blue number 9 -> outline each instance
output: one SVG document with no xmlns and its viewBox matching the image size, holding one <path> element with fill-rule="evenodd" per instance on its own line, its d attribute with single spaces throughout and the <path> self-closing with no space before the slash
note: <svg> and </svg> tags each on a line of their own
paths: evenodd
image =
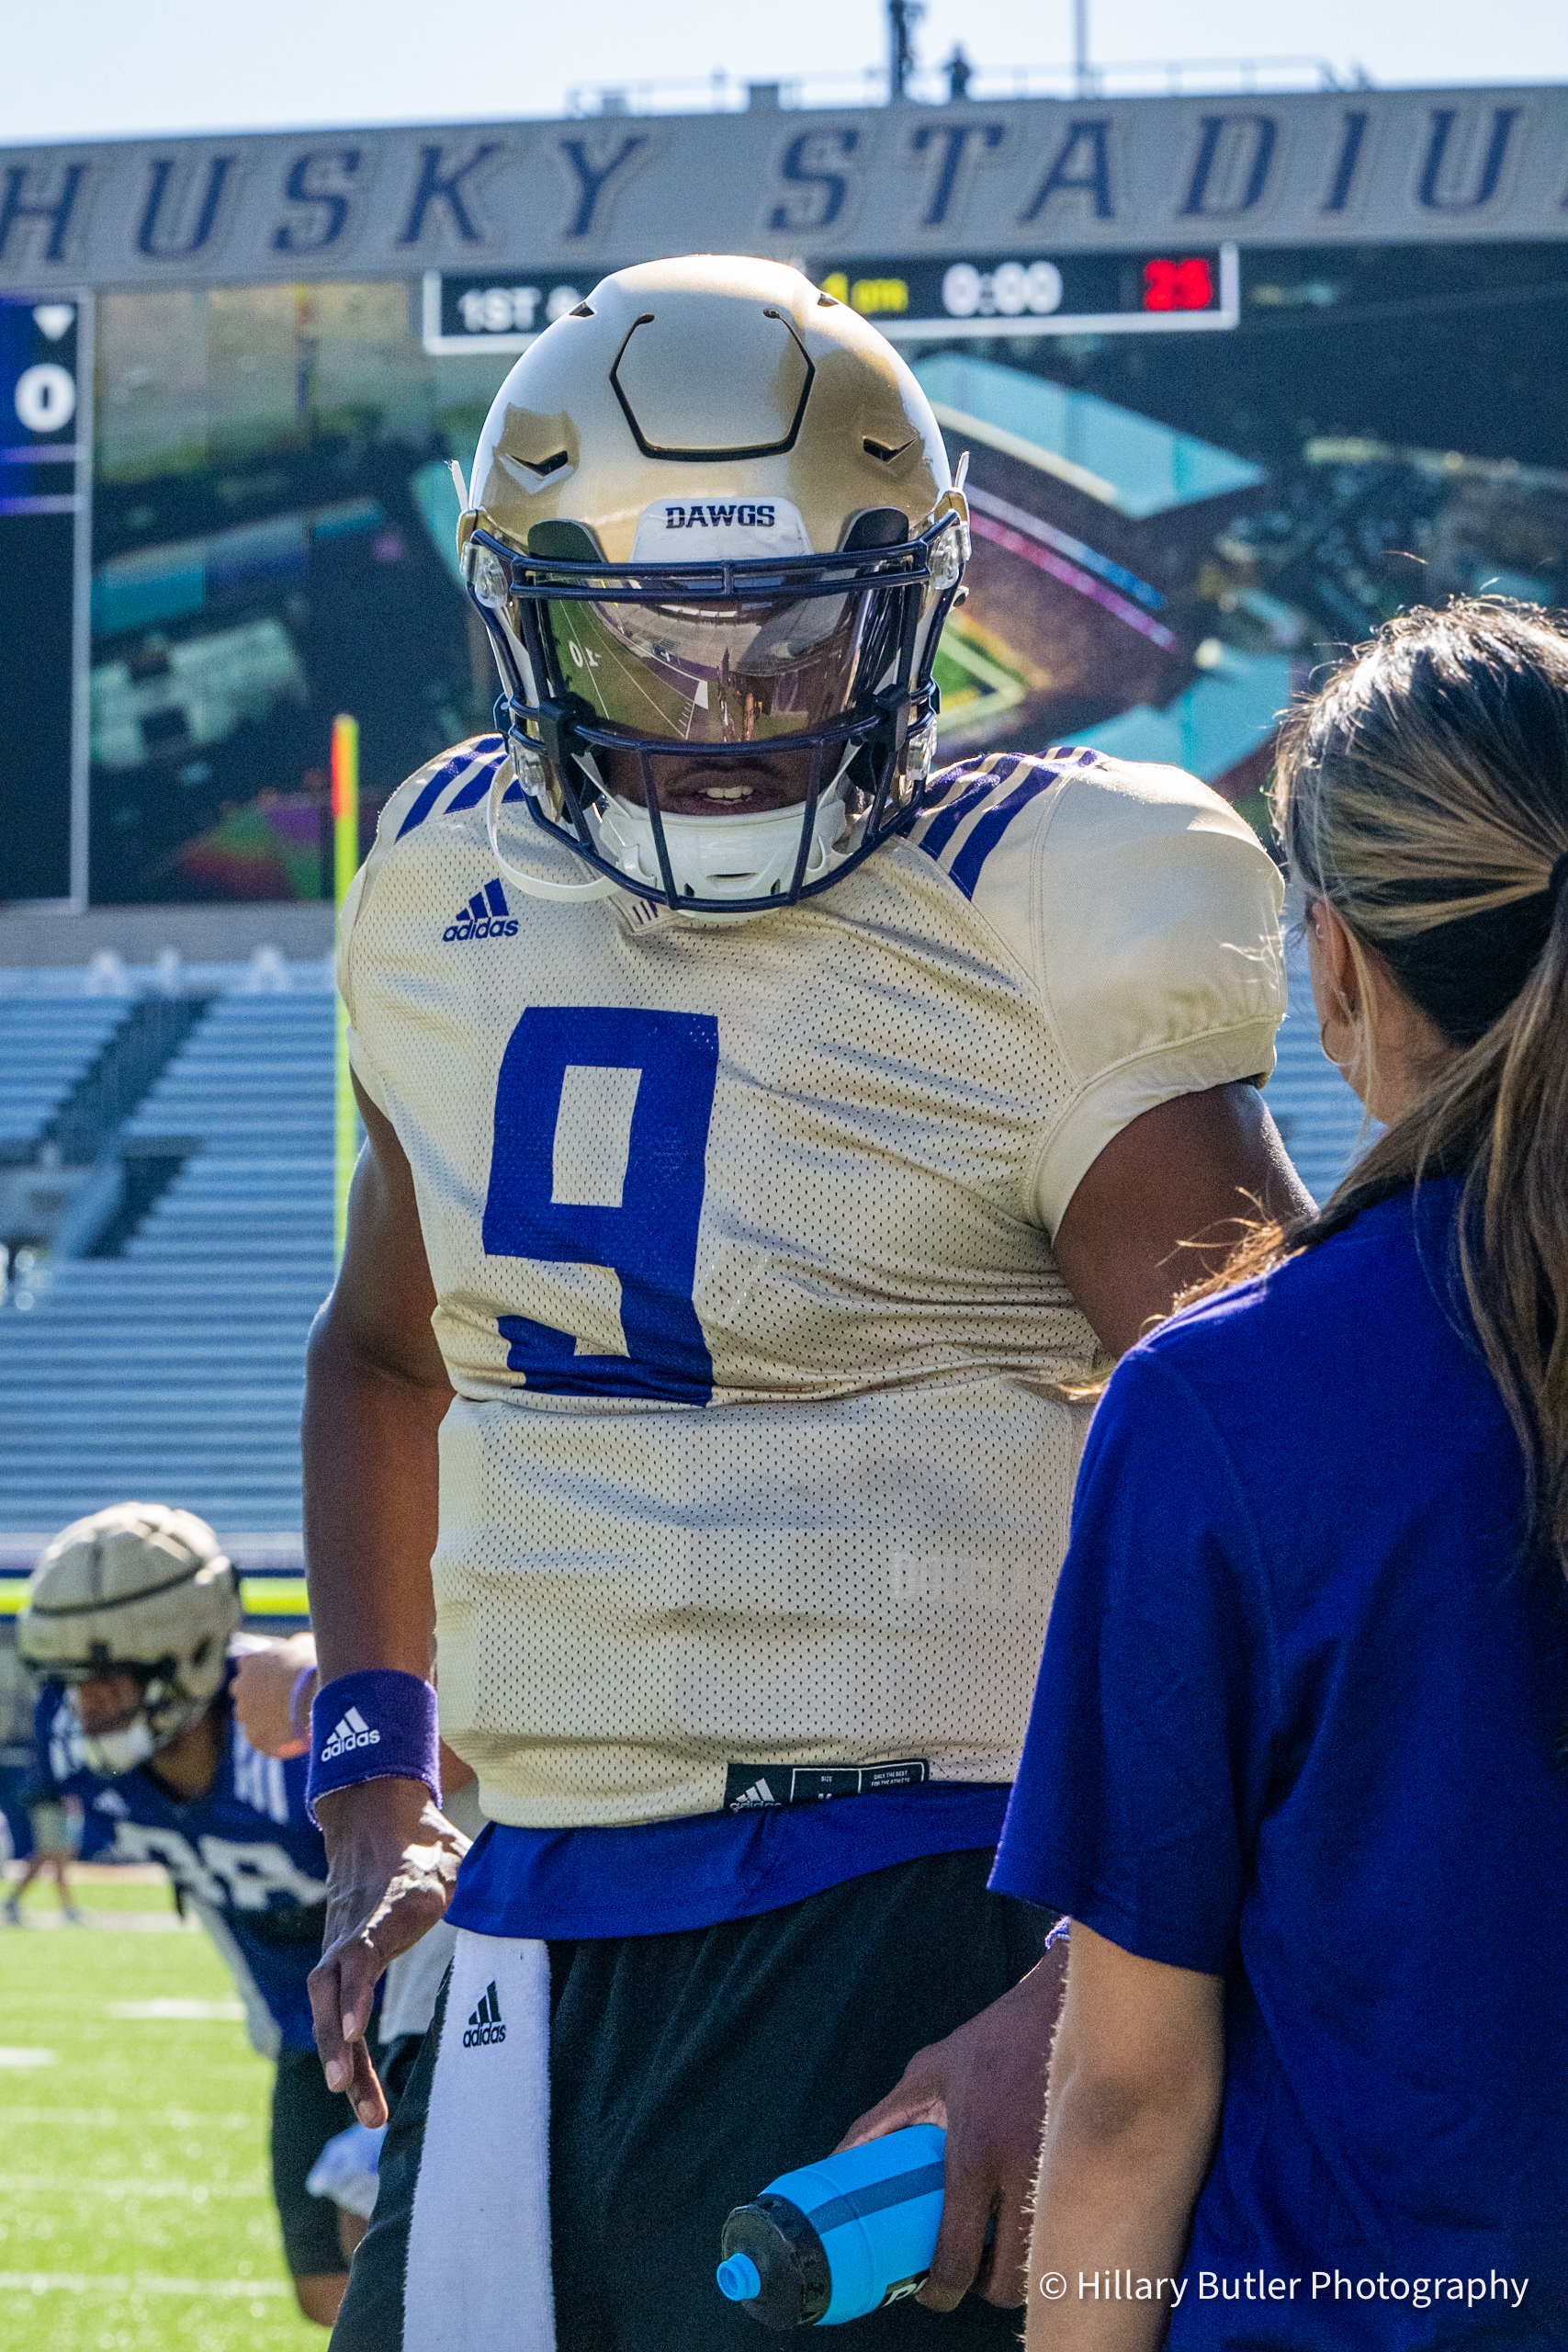
<svg viewBox="0 0 1568 2352">
<path fill-rule="evenodd" d="M 609 1268 L 619 1278 L 626 1356 L 579 1353 L 574 1333 L 515 1315 L 498 1317 L 499 1333 L 509 1342 L 508 1364 L 535 1390 L 563 1396 L 642 1396 L 701 1406 L 712 1396 L 712 1363 L 692 1295 L 705 1182 L 705 1154 L 718 1066 L 717 1021 L 710 1016 L 615 1007 L 533 1007 L 525 1012 L 508 1043 L 497 1082 L 491 1167 L 482 1229 L 486 1254 Z M 571 1197 L 587 1187 L 562 1180 L 560 1131 L 569 1080 L 598 1072 L 622 1082 L 619 1099 L 631 1103 L 624 1170 L 606 1202 Z"/>
</svg>

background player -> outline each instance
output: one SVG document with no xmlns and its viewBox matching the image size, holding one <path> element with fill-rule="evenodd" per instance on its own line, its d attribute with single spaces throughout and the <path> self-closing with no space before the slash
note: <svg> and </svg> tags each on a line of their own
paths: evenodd
<svg viewBox="0 0 1568 2352">
<path fill-rule="evenodd" d="M 783 266 L 705 258 L 623 271 L 537 340 L 499 395 L 477 456 L 464 558 L 506 685 L 508 729 L 420 772 L 391 800 L 344 921 L 341 967 L 367 1132 L 340 1281 L 313 1341 L 306 1416 L 308 1560 L 324 1673 L 311 1772 L 333 1863 L 328 1949 L 311 1986 L 328 2077 L 381 2113 L 364 2036 L 377 1970 L 444 1902 L 455 1847 L 435 1810 L 431 1561 L 446 1737 L 477 1768 L 491 1828 L 463 1871 L 451 1989 L 387 2140 L 378 2207 L 338 2325 L 341 2352 L 490 2342 L 645 2352 L 755 2342 L 711 2283 L 721 2216 L 783 2166 L 919 2114 L 948 2124 L 946 2216 L 925 2301 L 951 2307 L 953 2347 L 1010 2343 L 1056 1984 L 1034 1915 L 985 1890 L 1066 1531 L 1078 1432 L 1062 1386 L 1126 1344 L 1189 1274 L 1178 1247 L 1258 1198 L 1300 1199 L 1256 1092 L 1281 1008 L 1275 871 L 1246 825 L 1190 778 L 1076 752 L 969 762 L 928 786 L 933 646 L 966 554 L 964 506 L 919 385 L 865 322 Z M 931 2325 L 907 2306 L 876 2323 L 889 2352 Z"/>
<path fill-rule="evenodd" d="M 62 1917 L 71 1925 L 82 1924 L 82 1915 L 73 1903 L 68 1871 L 80 1841 L 80 1806 L 66 1799 L 50 1778 L 42 1758 L 22 1793 L 21 1802 L 28 1815 L 32 1846 L 20 1878 L 11 1885 L 3 1908 L 7 1925 L 23 1926 L 21 1903 L 32 1883 L 46 1871 L 54 1877 Z"/>
<path fill-rule="evenodd" d="M 270 1754 L 280 1675 L 286 1722 L 290 1688 L 315 1662 L 309 1634 L 284 1645 L 241 1634 L 238 1581 L 211 1529 L 191 1513 L 126 1503 L 67 1527 L 41 1555 L 17 1625 L 19 1653 L 46 1683 L 39 1703 L 38 1745 L 57 1789 L 82 1802 L 88 1857 L 164 1865 L 221 1951 L 243 2000 L 253 2046 L 276 2063 L 270 2130 L 274 2190 L 297 2299 L 307 2318 L 330 2325 L 346 2284 L 347 2258 L 364 2226 L 307 2190 L 306 2178 L 326 2143 L 354 2120 L 347 2100 L 327 2089 L 313 2049 L 306 1978 L 321 1950 L 325 1889 L 325 1851 L 305 1808 L 303 1742 L 295 1738 L 288 1762 Z M 408 1988 L 390 1984 L 406 2023 Z M 427 1987 L 420 2028 L 427 2021 L 434 1986 Z M 265 1745 L 247 1736 L 247 1713 Z"/>
</svg>

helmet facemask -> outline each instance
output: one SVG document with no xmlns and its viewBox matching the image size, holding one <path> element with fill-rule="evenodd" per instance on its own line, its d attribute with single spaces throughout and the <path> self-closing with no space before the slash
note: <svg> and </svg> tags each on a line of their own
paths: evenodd
<svg viewBox="0 0 1568 2352">
<path fill-rule="evenodd" d="M 169 1658 L 150 1666 L 106 1657 L 70 1668 L 51 1665 L 51 1679 L 63 1684 L 75 1723 L 82 1757 L 88 1770 L 99 1778 L 116 1778 L 146 1762 L 200 1721 L 211 1703 L 210 1694 L 195 1696 L 181 1686 L 176 1660 Z M 137 1703 L 109 1727 L 90 1733 L 82 1721 L 79 1694 L 82 1683 L 119 1676 L 137 1685 Z"/>
<path fill-rule="evenodd" d="M 475 528 L 464 552 L 470 594 L 490 634 L 505 690 L 498 706 L 515 784 L 536 821 L 615 885 L 677 911 L 707 917 L 750 915 L 793 903 L 836 882 L 914 816 L 931 762 L 937 696 L 931 674 L 937 641 L 964 567 L 963 516 L 951 509 L 902 544 L 780 560 L 623 565 L 522 554 L 487 528 Z M 504 867 L 523 889 L 532 878 Z"/>
</svg>

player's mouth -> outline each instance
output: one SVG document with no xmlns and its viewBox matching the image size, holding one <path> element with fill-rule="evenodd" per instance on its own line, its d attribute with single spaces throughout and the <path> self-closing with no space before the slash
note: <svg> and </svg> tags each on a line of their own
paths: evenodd
<svg viewBox="0 0 1568 2352">
<path fill-rule="evenodd" d="M 694 762 L 683 768 L 673 761 L 656 759 L 653 765 L 660 808 L 667 814 L 686 817 L 756 816 L 800 804 L 806 798 L 809 778 L 810 754 L 775 753 L 749 754 L 732 764 L 715 761 Z M 634 761 L 624 762 L 632 773 L 618 773 L 626 755 L 611 754 L 612 786 L 619 797 L 641 806 L 640 778 Z"/>
</svg>

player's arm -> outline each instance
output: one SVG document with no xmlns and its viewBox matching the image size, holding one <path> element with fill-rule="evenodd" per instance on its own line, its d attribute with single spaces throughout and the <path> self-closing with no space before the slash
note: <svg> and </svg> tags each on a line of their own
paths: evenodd
<svg viewBox="0 0 1568 2352">
<path fill-rule="evenodd" d="M 1171 2304 L 1090 2299 L 1077 2292 L 1079 2277 L 1127 2270 L 1143 2278 L 1172 2280 L 1179 2276 L 1193 2207 L 1211 2155 L 1220 2112 L 1224 2076 L 1223 1978 L 1161 1964 L 1133 1955 L 1078 1924 L 1073 1929 L 1066 1998 L 1050 2068 L 1050 2096 L 1029 2269 L 1028 2352 L 1151 2352 L 1163 2341 Z"/>
<path fill-rule="evenodd" d="M 367 1138 L 351 1189 L 346 1244 L 337 1283 L 310 1335 L 303 1428 L 306 1552 L 313 1626 L 322 1683 L 350 1672 L 385 1668 L 428 1679 L 434 1668 L 434 1605 L 429 1567 L 437 1531 L 437 1431 L 453 1396 L 430 1324 L 434 1299 L 409 1165 L 389 1123 L 355 1086 Z M 387 1964 L 443 1915 L 466 1843 L 415 1780 L 380 1779 L 323 1793 L 316 1805 L 329 1856 L 329 1902 L 322 1959 L 309 1980 L 316 2035 L 330 2086 L 348 2090 L 362 2122 L 383 2122 L 387 2109 L 364 2042 L 375 1984 Z"/>
<path fill-rule="evenodd" d="M 1055 1230 L 1052 1248 L 1058 1269 L 1107 1351 L 1120 1356 L 1149 1324 L 1167 1314 L 1181 1289 L 1220 1269 L 1247 1221 L 1261 1216 L 1284 1221 L 1313 1208 L 1257 1087 L 1242 1080 L 1195 1092 L 1181 1092 L 1133 1119 L 1103 1147 L 1076 1188 Z"/>
</svg>

